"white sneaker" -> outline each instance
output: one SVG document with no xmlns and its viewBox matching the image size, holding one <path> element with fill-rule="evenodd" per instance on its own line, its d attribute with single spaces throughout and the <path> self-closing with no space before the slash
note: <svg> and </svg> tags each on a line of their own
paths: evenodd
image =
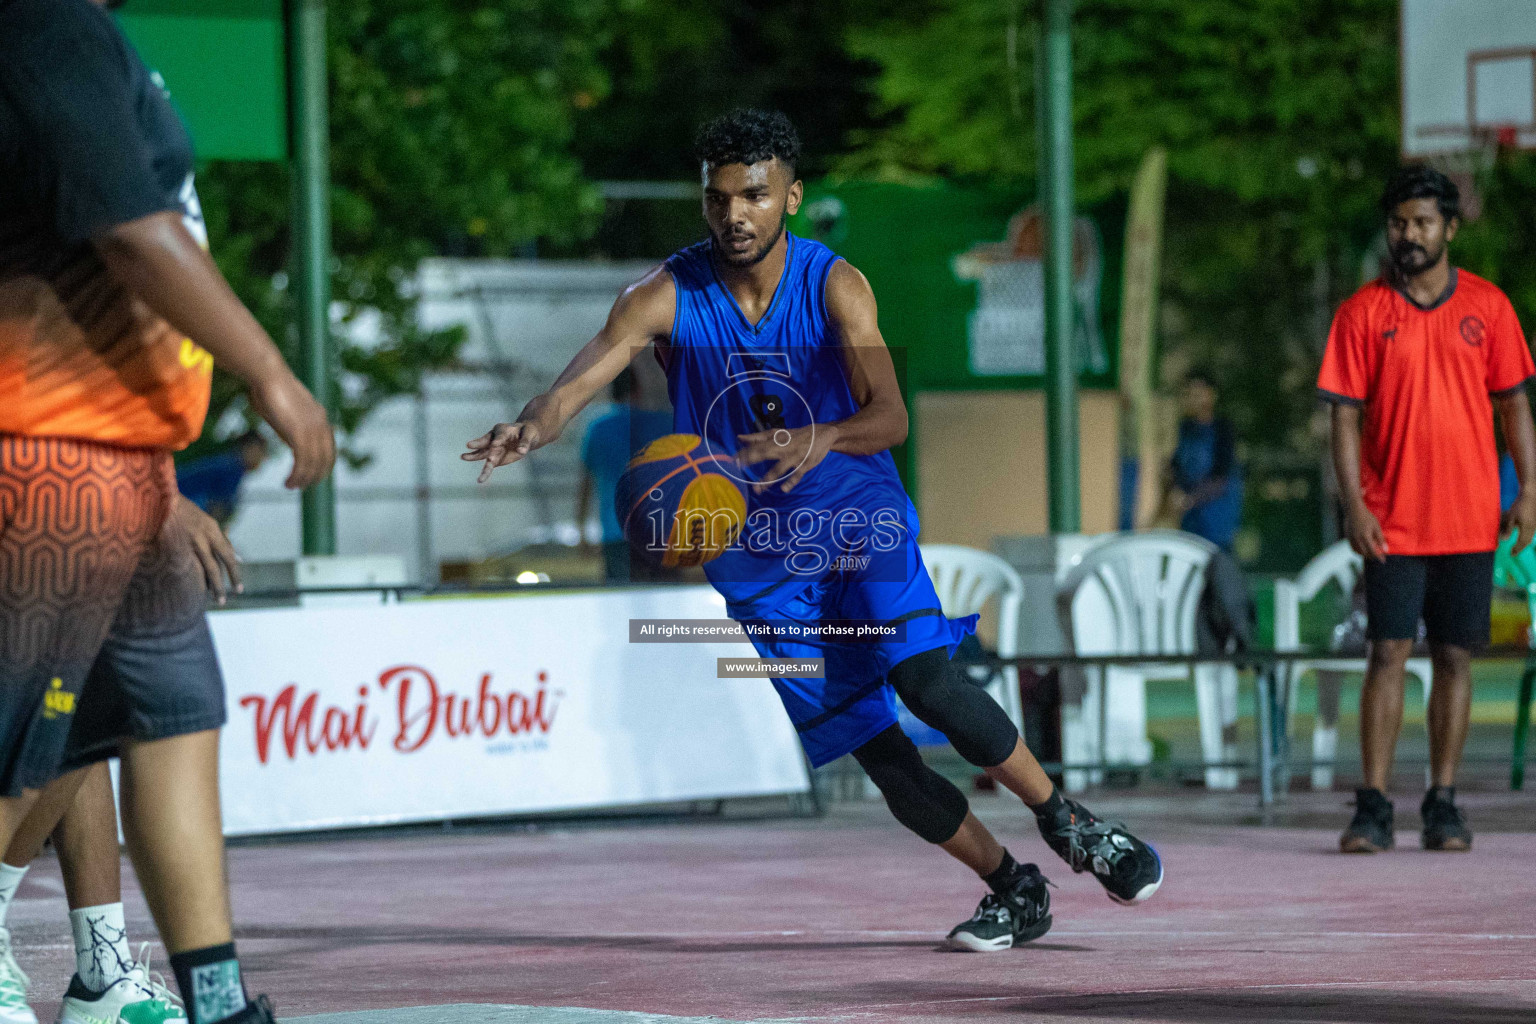
<svg viewBox="0 0 1536 1024">
<path fill-rule="evenodd" d="M 9 930 L 0 926 L 0 1024 L 38 1024 L 38 1020 L 25 999 L 30 984 L 29 979 L 16 962 L 11 951 L 11 942 Z"/>
<path fill-rule="evenodd" d="M 73 976 L 60 1008 L 58 1024 L 185 1024 L 187 1018 L 178 998 L 169 990 L 160 974 L 149 970 L 149 943 L 140 946 L 139 958 L 130 972 L 101 993 L 95 993 L 84 986 L 78 975 Z"/>
</svg>

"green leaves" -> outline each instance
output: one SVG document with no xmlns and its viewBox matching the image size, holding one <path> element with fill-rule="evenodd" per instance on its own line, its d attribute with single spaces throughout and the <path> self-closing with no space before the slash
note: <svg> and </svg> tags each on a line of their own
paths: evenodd
<svg viewBox="0 0 1536 1024">
<path fill-rule="evenodd" d="M 1078 0 L 1074 17 L 1074 97 L 1077 202 L 1090 206 L 1125 192 L 1144 152 L 1155 144 L 1170 150 L 1170 182 L 1162 344 L 1180 360 L 1212 363 L 1223 378 L 1231 411 L 1248 438 L 1280 449 L 1316 448 L 1307 427 L 1315 369 L 1333 306 L 1359 284 L 1360 258 L 1380 229 L 1375 199 L 1398 159 L 1397 5 L 1389 0 Z M 855 53 L 881 65 L 876 91 L 892 123 L 844 164 L 849 171 L 980 176 L 1017 181 L 1022 201 L 1033 193 L 1036 5 L 1025 0 L 935 0 L 923 13 L 854 32 L 848 43 Z"/>
</svg>

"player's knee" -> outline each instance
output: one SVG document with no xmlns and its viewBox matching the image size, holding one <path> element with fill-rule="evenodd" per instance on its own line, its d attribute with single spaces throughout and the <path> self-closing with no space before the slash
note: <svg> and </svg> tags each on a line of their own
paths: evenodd
<svg viewBox="0 0 1536 1024">
<path fill-rule="evenodd" d="M 853 757 L 884 793 L 887 783 L 896 784 L 914 776 L 915 768 L 926 767 L 915 744 L 897 725 L 892 725 L 852 752 Z"/>
<path fill-rule="evenodd" d="M 919 720 L 943 733 L 960 755 L 973 765 L 989 768 L 1000 764 L 1012 754 L 1018 741 L 1018 730 L 1002 709 L 986 692 L 963 677 L 961 669 L 951 663 L 946 649 L 938 648 L 909 657 L 892 668 L 888 680 L 906 705 Z"/>
<path fill-rule="evenodd" d="M 1459 674 L 1470 667 L 1471 653 L 1470 648 L 1456 644 L 1436 643 L 1430 645 L 1430 652 L 1433 668 L 1438 672 Z"/>
<path fill-rule="evenodd" d="M 1410 639 L 1397 639 L 1381 639 L 1370 641 L 1369 658 L 1370 667 L 1376 669 L 1397 669 L 1405 665 L 1411 653 L 1414 641 Z"/>
<path fill-rule="evenodd" d="M 902 825 L 930 843 L 942 844 L 955 836 L 968 813 L 968 804 L 960 790 L 926 764 L 913 743 L 898 726 L 893 725 L 853 752 L 854 757 L 880 790 L 893 814 Z"/>
<path fill-rule="evenodd" d="M 947 707 L 945 696 L 949 683 L 949 658 L 946 649 L 938 648 L 912 655 L 891 668 L 887 678 L 903 702 L 916 717 L 935 728 L 943 729 L 941 722 Z"/>
</svg>

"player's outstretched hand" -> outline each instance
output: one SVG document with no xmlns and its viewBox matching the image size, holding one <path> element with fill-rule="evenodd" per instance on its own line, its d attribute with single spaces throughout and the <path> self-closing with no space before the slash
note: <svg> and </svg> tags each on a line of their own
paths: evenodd
<svg viewBox="0 0 1536 1024">
<path fill-rule="evenodd" d="M 217 522 L 186 497 L 178 495 L 174 514 L 190 536 L 194 552 L 202 568 L 208 590 L 222 606 L 227 598 L 225 575 L 236 594 L 243 590 L 238 557 L 224 532 Z"/>
<path fill-rule="evenodd" d="M 1516 554 L 1525 549 L 1531 542 L 1536 529 L 1536 491 L 1527 491 L 1523 489 L 1512 505 L 1504 514 L 1501 522 L 1500 537 L 1507 537 L 1512 531 L 1517 533 L 1514 546 L 1511 553 Z"/>
<path fill-rule="evenodd" d="M 1348 539 L 1353 550 L 1364 558 L 1384 562 L 1388 550 L 1383 531 L 1378 519 L 1362 503 L 1349 511 L 1346 521 L 1346 528 Z"/>
<path fill-rule="evenodd" d="M 537 423 L 520 419 L 518 422 L 498 424 L 489 432 L 467 442 L 468 451 L 460 455 L 462 460 L 473 462 L 482 460 L 485 464 L 478 475 L 477 482 L 483 483 L 487 481 L 496 467 L 516 462 L 547 441 Z"/>
<path fill-rule="evenodd" d="M 330 473 L 336 455 L 335 438 L 324 409 L 293 374 L 285 371 L 272 376 L 250 390 L 250 400 L 257 413 L 273 427 L 292 452 L 295 463 L 284 485 L 291 489 L 303 489 L 317 483 Z"/>
</svg>

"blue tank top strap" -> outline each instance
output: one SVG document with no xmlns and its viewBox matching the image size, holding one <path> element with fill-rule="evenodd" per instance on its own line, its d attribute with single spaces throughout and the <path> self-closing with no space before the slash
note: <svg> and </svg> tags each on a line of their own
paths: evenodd
<svg viewBox="0 0 1536 1024">
<path fill-rule="evenodd" d="M 795 236 L 795 248 L 797 257 L 801 262 L 803 278 L 817 323 L 822 326 L 828 321 L 825 300 L 825 285 L 832 266 L 840 257 L 820 242 Z"/>
<path fill-rule="evenodd" d="M 709 265 L 709 251 L 710 243 L 707 239 L 674 253 L 666 259 L 665 264 L 678 286 L 693 291 L 701 290 L 708 287 L 712 276 L 712 271 Z"/>
</svg>

